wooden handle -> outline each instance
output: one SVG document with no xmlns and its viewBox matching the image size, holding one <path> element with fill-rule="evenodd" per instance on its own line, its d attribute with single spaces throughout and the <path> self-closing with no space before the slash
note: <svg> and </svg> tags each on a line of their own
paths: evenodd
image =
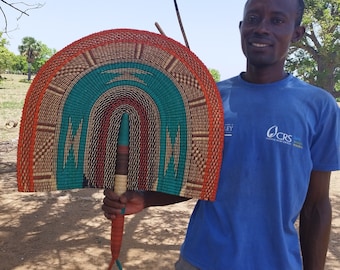
<svg viewBox="0 0 340 270">
<path fill-rule="evenodd" d="M 128 171 L 129 149 L 129 123 L 128 114 L 124 113 L 122 116 L 120 128 L 118 138 L 117 149 L 116 168 L 114 180 L 114 190 L 119 196 L 126 192 L 127 187 Z M 112 221 L 111 228 L 111 252 L 112 258 L 109 266 L 109 270 L 113 268 L 116 263 L 118 269 L 122 269 L 118 259 L 121 247 L 124 228 L 124 215 L 119 215 Z"/>
<path fill-rule="evenodd" d="M 120 263 L 118 260 L 122 243 L 123 234 L 124 228 L 124 215 L 118 215 L 113 221 L 112 219 L 111 228 L 111 260 L 108 270 L 113 270 L 115 265 L 116 265 L 118 269 L 121 269 Z"/>
<path fill-rule="evenodd" d="M 155 22 L 155 25 L 158 30 L 162 36 L 163 35 L 166 36 L 165 33 L 161 27 L 158 23 L 159 22 Z"/>
</svg>

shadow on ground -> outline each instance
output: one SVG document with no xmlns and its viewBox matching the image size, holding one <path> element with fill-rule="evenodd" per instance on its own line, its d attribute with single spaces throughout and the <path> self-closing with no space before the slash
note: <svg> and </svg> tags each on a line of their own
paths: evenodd
<svg viewBox="0 0 340 270">
<path fill-rule="evenodd" d="M 7 158 L 0 152 L 0 254 L 1 270 L 24 269 L 28 270 L 51 269 L 106 269 L 111 259 L 110 248 L 110 240 L 111 222 L 105 219 L 101 210 L 101 206 L 103 197 L 102 190 L 90 189 L 73 190 L 44 193 L 22 193 L 17 191 L 16 180 L 16 163 L 14 157 Z M 190 201 L 175 206 L 156 208 L 146 210 L 139 214 L 126 217 L 125 222 L 125 233 L 120 258 L 124 269 L 173 269 L 173 265 L 177 258 L 187 224 L 194 202 Z"/>
</svg>

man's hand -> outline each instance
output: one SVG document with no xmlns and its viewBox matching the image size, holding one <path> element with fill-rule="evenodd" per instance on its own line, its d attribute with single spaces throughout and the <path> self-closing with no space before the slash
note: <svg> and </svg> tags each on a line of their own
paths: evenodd
<svg viewBox="0 0 340 270">
<path fill-rule="evenodd" d="M 163 206 L 181 202 L 188 200 L 189 198 L 182 197 L 180 196 L 167 194 L 159 192 L 149 191 L 128 191 L 121 195 L 122 196 L 117 195 L 114 191 L 107 189 L 104 192 L 105 197 L 103 200 L 103 204 L 102 209 L 106 218 L 112 220 L 118 215 L 125 214 L 135 214 L 143 210 L 144 208 L 152 206 Z"/>
<path fill-rule="evenodd" d="M 111 220 L 115 219 L 117 215 L 124 214 L 128 215 L 129 214 L 134 214 L 139 212 L 143 210 L 145 206 L 144 197 L 143 192 L 135 191 L 128 191 L 120 196 L 118 196 L 113 190 L 106 189 L 104 192 L 105 197 L 103 201 L 102 209 L 106 218 Z"/>
</svg>

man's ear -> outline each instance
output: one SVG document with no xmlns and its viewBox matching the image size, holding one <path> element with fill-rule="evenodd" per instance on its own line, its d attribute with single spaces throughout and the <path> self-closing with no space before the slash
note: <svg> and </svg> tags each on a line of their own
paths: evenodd
<svg viewBox="0 0 340 270">
<path fill-rule="evenodd" d="M 294 33 L 291 41 L 293 43 L 297 42 L 302 39 L 305 33 L 305 27 L 303 26 L 299 26 L 295 27 Z"/>
</svg>

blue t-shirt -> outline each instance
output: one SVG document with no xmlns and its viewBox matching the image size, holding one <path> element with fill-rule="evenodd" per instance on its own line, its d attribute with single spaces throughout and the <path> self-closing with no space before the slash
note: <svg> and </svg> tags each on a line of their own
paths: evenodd
<svg viewBox="0 0 340 270">
<path fill-rule="evenodd" d="M 245 81 L 239 76 L 218 83 L 225 112 L 225 144 L 217 196 L 214 202 L 198 201 L 191 217 L 185 241 L 181 249 L 181 256 L 193 265 L 203 270 L 245 270 L 249 269 L 270 270 L 303 269 L 297 232 L 294 225 L 304 202 L 308 188 L 311 170 L 332 171 L 340 168 L 340 117 L 339 108 L 331 95 L 322 89 L 310 85 L 290 75 L 279 82 L 267 84 L 252 84 Z"/>
</svg>

